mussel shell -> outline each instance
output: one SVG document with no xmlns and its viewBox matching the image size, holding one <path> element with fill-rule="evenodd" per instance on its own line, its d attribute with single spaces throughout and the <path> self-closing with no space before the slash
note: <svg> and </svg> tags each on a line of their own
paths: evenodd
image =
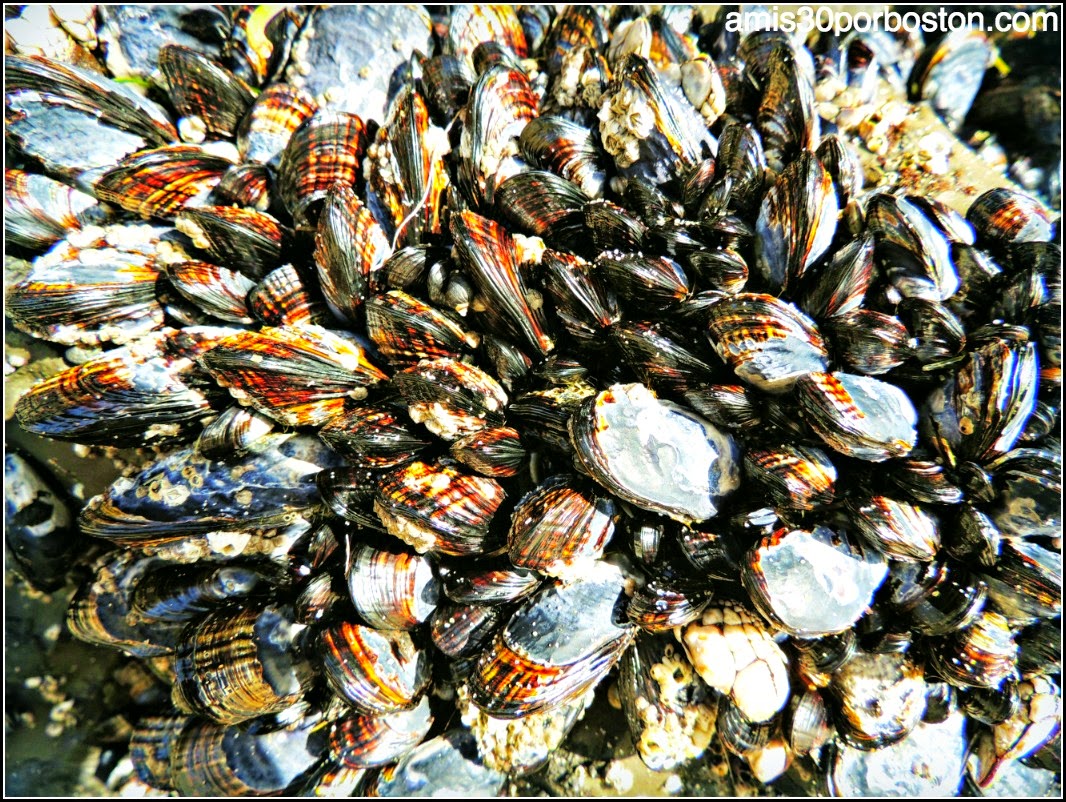
<svg viewBox="0 0 1066 802">
<path fill-rule="evenodd" d="M 383 233 L 370 212 L 350 187 L 338 182 L 327 190 L 319 218 L 315 240 L 314 258 L 320 285 L 331 310 L 339 319 L 352 322 L 358 318 L 358 310 L 369 293 L 371 275 L 391 253 L 391 249 Z"/>
<path fill-rule="evenodd" d="M 209 198 L 214 204 L 236 206 L 262 212 L 270 211 L 276 209 L 273 172 L 264 165 L 250 163 L 231 167 L 225 172 Z"/>
<path fill-rule="evenodd" d="M 922 364 L 940 361 L 954 356 L 962 351 L 966 341 L 965 332 L 961 321 L 946 307 L 938 303 L 916 298 L 907 298 L 898 306 L 898 316 L 914 339 L 912 347 L 914 355 Z"/>
<path fill-rule="evenodd" d="M 1062 528 L 1061 506 L 1057 503 L 1061 495 L 1062 458 L 1058 448 L 1049 449 L 1016 448 L 987 464 L 987 472 L 994 476 L 998 497 L 991 513 L 994 522 L 1006 536 L 1055 536 Z"/>
<path fill-rule="evenodd" d="M 342 622 L 323 629 L 319 637 L 317 650 L 324 674 L 332 689 L 342 696 L 359 712 L 368 715 L 383 715 L 414 708 L 431 681 L 427 653 L 415 645 L 410 635 L 402 631 L 382 631 L 349 622 Z"/>
<path fill-rule="evenodd" d="M 811 685 L 818 687 L 826 687 L 833 673 L 855 656 L 859 647 L 859 641 L 856 628 L 852 628 L 838 633 L 815 638 L 791 637 L 788 644 L 794 649 L 797 655 L 796 667 L 800 675 Z"/>
<path fill-rule="evenodd" d="M 641 250 L 648 235 L 648 228 L 642 221 L 630 214 L 623 208 L 606 199 L 596 199 L 586 203 L 583 210 L 585 226 L 592 238 L 593 243 L 597 250 L 616 249 L 623 252 Z"/>
<path fill-rule="evenodd" d="M 92 196 L 45 176 L 9 168 L 4 171 L 4 226 L 6 242 L 34 250 L 42 249 L 85 225 L 104 221 L 108 214 Z"/>
<path fill-rule="evenodd" d="M 311 282 L 310 271 L 296 269 L 291 263 L 277 268 L 264 276 L 248 296 L 249 306 L 255 317 L 270 326 L 295 328 L 307 325 L 324 326 L 333 324 L 333 318 L 315 283 Z"/>
<path fill-rule="evenodd" d="M 367 360 L 363 349 L 353 342 L 318 326 L 303 325 L 298 327 L 265 327 L 260 332 L 244 331 L 227 338 L 201 357 L 201 364 L 239 401 L 253 406 L 262 413 L 287 425 L 297 426 L 322 424 L 342 411 L 347 396 L 365 396 L 366 386 L 388 378 Z"/>
<path fill-rule="evenodd" d="M 549 389 L 532 391 L 519 396 L 513 401 L 508 410 L 511 419 L 523 427 L 532 442 L 545 445 L 557 453 L 569 454 L 573 452 L 568 429 L 570 419 L 575 411 L 585 399 L 596 395 L 596 390 L 585 381 L 578 379 Z"/>
<path fill-rule="evenodd" d="M 199 147 L 183 145 L 169 145 L 132 154 L 104 173 L 95 184 L 94 191 L 98 199 L 121 207 L 146 219 L 152 217 L 171 218 L 183 207 L 207 196 L 233 164 L 229 159 L 209 152 Z"/>
<path fill-rule="evenodd" d="M 725 126 L 719 139 L 719 149 L 715 164 L 719 181 L 729 181 L 728 204 L 729 208 L 748 217 L 762 199 L 764 183 L 766 179 L 766 161 L 760 136 L 750 124 L 743 125 L 738 122 L 731 122 Z"/>
<path fill-rule="evenodd" d="M 577 185 L 588 198 L 602 197 L 606 181 L 606 172 L 601 164 L 605 155 L 600 146 L 595 132 L 577 123 L 560 116 L 542 116 L 532 120 L 523 128 L 518 141 L 519 147 L 527 160 L 543 169 L 548 170 Z"/>
<path fill-rule="evenodd" d="M 876 462 L 909 454 L 917 441 L 917 415 L 907 394 L 896 386 L 868 377 L 836 373 L 808 373 L 797 381 L 799 402 L 804 418 L 813 430 L 834 450 L 851 457 Z"/>
<path fill-rule="evenodd" d="M 528 55 L 528 46 L 523 29 L 514 7 L 502 6 L 483 6 L 467 5 L 454 8 L 451 13 L 444 52 L 457 57 L 473 67 L 472 56 L 477 44 L 488 41 L 495 41 L 507 48 L 520 60 Z"/>
<path fill-rule="evenodd" d="M 504 228 L 493 221 L 471 212 L 463 212 L 452 217 L 451 227 L 458 262 L 465 267 L 492 308 L 501 311 L 492 313 L 503 329 L 502 333 L 528 344 L 537 352 L 545 355 L 555 346 L 547 332 L 543 312 L 538 304 L 530 304 L 530 296 L 518 267 L 518 262 L 513 240 Z"/>
<path fill-rule="evenodd" d="M 475 335 L 470 335 L 454 320 L 430 305 L 399 290 L 392 290 L 383 295 L 375 295 L 368 300 L 365 309 L 367 332 L 379 351 L 391 364 L 402 367 L 416 364 L 421 360 L 433 360 L 446 357 L 457 359 L 475 342 Z"/>
<path fill-rule="evenodd" d="M 688 254 L 687 262 L 699 277 L 705 281 L 713 288 L 729 294 L 737 294 L 744 290 L 749 276 L 748 263 L 742 255 L 732 250 L 718 249 L 698 251 Z"/>
<path fill-rule="evenodd" d="M 836 229 L 836 220 L 839 210 L 831 178 L 819 161 L 810 153 L 803 153 L 799 159 L 789 164 L 764 196 L 756 227 L 756 263 L 764 285 L 774 292 L 786 292 L 797 284 L 810 265 L 818 260 L 832 242 Z"/>
<path fill-rule="evenodd" d="M 554 246 L 584 251 L 586 237 L 584 209 L 589 200 L 589 196 L 570 180 L 539 170 L 528 170 L 506 179 L 500 184 L 495 194 L 495 203 L 501 215 L 520 230 L 541 238 Z"/>
<path fill-rule="evenodd" d="M 415 423 L 424 423 L 428 429 L 446 440 L 453 440 L 480 430 L 504 424 L 502 411 L 507 405 L 507 395 L 495 380 L 479 368 L 447 357 L 425 360 L 396 374 L 391 383 L 408 405 L 408 411 Z"/>
<path fill-rule="evenodd" d="M 430 620 L 430 637 L 435 647 L 444 654 L 455 659 L 472 658 L 486 648 L 498 627 L 506 620 L 508 609 L 498 605 L 465 604 L 449 601 L 438 606 Z"/>
<path fill-rule="evenodd" d="M 170 761 L 171 783 L 180 794 L 190 796 L 244 796 L 281 794 L 299 777 L 309 770 L 320 756 L 321 748 L 316 739 L 310 736 L 315 722 L 299 722 L 287 728 L 265 731 L 194 721 L 183 729 L 172 747 Z"/>
<path fill-rule="evenodd" d="M 670 309 L 689 295 L 690 281 L 679 263 L 667 257 L 645 256 L 639 253 L 626 253 L 611 251 L 602 254 L 596 259 L 595 268 L 601 273 L 623 302 L 631 306 L 639 305 L 644 311 L 662 312 Z"/>
<path fill-rule="evenodd" d="M 618 513 L 611 498 L 598 496 L 574 485 L 566 476 L 556 476 L 548 479 L 520 500 L 514 510 L 508 538 L 508 546 L 512 564 L 520 568 L 532 569 L 551 576 L 561 576 L 569 574 L 587 561 L 599 559 L 613 534 Z"/>
<path fill-rule="evenodd" d="M 941 636 L 970 626 L 983 611 L 987 596 L 987 585 L 964 568 L 942 559 L 922 564 L 893 562 L 889 577 L 885 583 L 883 591 L 890 607 L 909 618 L 911 626 L 916 633 L 932 636 Z"/>
<path fill-rule="evenodd" d="M 898 460 L 893 464 L 888 476 L 889 483 L 900 490 L 912 500 L 918 503 L 955 505 L 961 503 L 965 497 L 963 490 L 959 487 L 941 464 L 932 460 L 913 457 L 909 459 Z"/>
<path fill-rule="evenodd" d="M 944 236 L 915 205 L 904 199 L 883 192 L 872 197 L 867 203 L 867 226 L 876 238 L 875 254 L 890 281 L 903 296 L 923 298 L 932 301 L 942 301 L 954 295 L 959 286 L 959 280 Z"/>
<path fill-rule="evenodd" d="M 424 739 L 433 722 L 427 697 L 423 697 L 419 704 L 414 708 L 384 715 L 347 715 L 332 722 L 329 729 L 330 754 L 350 768 L 368 768 L 385 765 L 401 758 Z"/>
<path fill-rule="evenodd" d="M 599 10 L 592 6 L 566 6 L 553 21 L 542 51 L 547 54 L 549 70 L 557 74 L 563 67 L 565 55 L 580 46 L 589 46 L 596 50 L 602 50 L 607 43 L 609 32 Z"/>
<path fill-rule="evenodd" d="M 537 590 L 542 580 L 536 572 L 514 567 L 508 559 L 502 566 L 495 563 L 450 568 L 443 578 L 444 594 L 455 603 L 470 605 L 498 605 L 509 602 L 516 602 L 526 598 Z"/>
<path fill-rule="evenodd" d="M 667 393 L 679 395 L 712 378 L 712 368 L 697 355 L 688 350 L 664 331 L 661 327 L 645 322 L 623 322 L 611 326 L 610 333 L 612 342 L 616 345 L 643 383 Z"/>
<path fill-rule="evenodd" d="M 805 688 L 792 695 L 785 713 L 783 724 L 784 734 L 792 751 L 799 755 L 806 755 L 821 747 L 833 737 L 834 729 L 831 725 L 827 708 L 821 693 L 817 689 Z"/>
<path fill-rule="evenodd" d="M 203 206 L 183 209 L 177 213 L 175 224 L 177 229 L 191 238 L 195 246 L 206 251 L 215 262 L 237 268 L 252 278 L 260 278 L 279 265 L 283 251 L 288 245 L 292 233 L 272 216 L 262 212 L 228 206 Z"/>
<path fill-rule="evenodd" d="M 941 640 L 931 652 L 931 665 L 945 680 L 957 687 L 996 688 L 1015 671 L 1018 650 L 1008 620 L 998 613 L 986 609 L 971 626 Z"/>
<path fill-rule="evenodd" d="M 315 483 L 324 503 L 336 516 L 367 529 L 382 529 L 380 523 L 369 507 L 374 495 L 374 487 L 370 479 L 372 475 L 370 471 L 361 467 L 347 466 L 320 471 L 315 477 Z"/>
<path fill-rule="evenodd" d="M 151 570 L 138 580 L 131 596 L 130 612 L 136 619 L 172 622 L 186 622 L 226 604 L 247 604 L 251 600 L 267 596 L 270 592 L 285 584 L 284 578 L 276 568 L 266 564 L 233 562 L 221 563 L 199 562 L 191 565 L 164 566 Z"/>
<path fill-rule="evenodd" d="M 454 441 L 450 448 L 451 456 L 476 472 L 486 476 L 500 478 L 513 476 L 520 472 L 528 461 L 528 454 L 517 430 L 510 427 L 494 427 L 469 434 Z"/>
<path fill-rule="evenodd" d="M 624 655 L 619 665 L 619 696 L 637 751 L 645 765 L 655 771 L 669 770 L 702 755 L 714 735 L 718 700 L 699 679 L 684 653 L 669 635 L 653 635 L 642 633 Z"/>
<path fill-rule="evenodd" d="M 990 599 L 995 602 L 997 609 L 1013 624 L 1029 625 L 1043 618 L 1054 618 L 1061 615 L 1062 583 L 1062 566 L 1061 553 L 1043 548 L 1035 543 L 1020 539 L 1011 538 L 1003 542 L 1000 555 L 993 569 L 986 574 Z"/>
<path fill-rule="evenodd" d="M 677 404 L 656 399 L 642 384 L 618 385 L 585 400 L 574 413 L 569 424 L 570 438 L 580 466 L 599 483 L 623 499 L 643 509 L 664 514 L 684 523 L 706 520 L 716 514 L 720 501 L 739 486 L 740 467 L 735 446 L 730 436 L 718 431 L 712 424 Z"/>
<path fill-rule="evenodd" d="M 187 261 L 168 266 L 165 274 L 171 286 L 187 299 L 211 316 L 227 322 L 245 325 L 252 322 L 247 303 L 247 296 L 256 285 L 253 280 L 239 271 L 199 261 Z"/>
<path fill-rule="evenodd" d="M 689 624 L 699 619 L 712 595 L 712 591 L 701 582 L 675 577 L 668 573 L 664 576 L 653 576 L 635 590 L 627 608 L 627 614 L 630 620 L 644 631 L 651 633 L 663 633 Z"/>
<path fill-rule="evenodd" d="M 347 571 L 349 592 L 356 609 L 364 621 L 377 629 L 388 630 L 398 629 L 411 630 L 429 618 L 436 606 L 440 591 L 440 586 L 431 561 L 421 556 L 383 551 L 365 545 L 353 549 Z"/>
<path fill-rule="evenodd" d="M 767 164 L 777 173 L 799 153 L 802 160 L 806 154 L 813 152 L 820 136 L 820 119 L 815 109 L 815 100 L 811 80 L 801 66 L 797 53 L 787 42 L 768 42 L 768 49 L 757 59 L 759 76 L 758 81 L 763 90 L 756 121 L 766 152 Z"/>
<path fill-rule="evenodd" d="M 517 156 L 519 149 L 516 141 L 523 128 L 538 115 L 538 105 L 528 77 L 522 70 L 498 63 L 481 74 L 471 93 L 467 106 L 467 119 L 462 131 L 460 149 L 459 182 L 473 208 L 490 208 L 495 201 L 495 190 L 508 178 L 522 171 L 527 166 Z"/>
<path fill-rule="evenodd" d="M 471 65 L 465 60 L 445 52 L 429 58 L 419 58 L 419 65 L 422 71 L 422 83 L 433 119 L 438 125 L 447 125 L 467 102 L 471 88 L 477 77 Z"/>
<path fill-rule="evenodd" d="M 1019 438 L 1036 400 L 1038 359 L 1034 345 L 997 338 L 972 350 L 947 380 L 928 397 L 923 413 L 923 433 L 950 466 L 965 460 L 985 460 L 1008 451 Z"/>
<path fill-rule="evenodd" d="M 426 103 L 421 93 L 406 86 L 392 100 L 385 123 L 368 151 L 368 200 L 373 204 L 376 199 L 387 213 L 384 223 L 395 242 L 414 245 L 442 231 L 444 193 L 450 184 L 444 158 L 450 149 L 444 130 L 431 127 Z"/>
<path fill-rule="evenodd" d="M 196 424 L 213 414 L 212 403 L 217 397 L 204 385 L 192 357 L 195 353 L 181 353 L 180 338 L 171 331 L 146 336 L 133 344 L 64 370 L 36 385 L 18 399 L 14 408 L 19 424 L 29 431 L 52 438 L 89 444 L 132 445 L 187 441 L 195 437 Z M 209 346 L 224 330 L 204 329 Z"/>
<path fill-rule="evenodd" d="M 825 453 L 819 449 L 803 446 L 784 445 L 771 448 L 748 448 L 744 454 L 744 475 L 763 487 L 776 505 L 809 510 L 830 502 L 834 496 L 837 473 L 836 469 Z"/>
<path fill-rule="evenodd" d="M 944 528 L 945 542 L 945 550 L 952 556 L 963 561 L 989 568 L 994 566 L 1000 553 L 1001 545 L 1001 533 L 989 516 L 971 504 L 965 504 L 960 507 L 952 526 Z"/>
<path fill-rule="evenodd" d="M 582 576 L 567 584 L 554 584 L 542 589 L 520 607 L 479 658 L 470 683 L 472 701 L 492 716 L 511 718 L 556 708 L 580 696 L 601 680 L 619 660 L 635 634 L 635 628 L 626 623 L 620 612 L 622 579 L 619 569 L 597 561 Z"/>
<path fill-rule="evenodd" d="M 231 11 L 232 28 L 226 41 L 222 44 L 221 53 L 223 62 L 228 65 L 233 73 L 253 86 L 261 86 L 267 76 L 268 61 L 271 53 L 266 51 L 267 36 L 261 14 L 255 15 L 255 8 L 239 7 Z"/>
<path fill-rule="evenodd" d="M 825 328 L 839 357 L 848 368 L 865 375 L 881 375 L 902 364 L 911 354 L 911 334 L 898 318 L 868 309 L 857 309 L 832 318 L 826 323 Z"/>
<path fill-rule="evenodd" d="M 254 99 L 253 90 L 242 80 L 194 49 L 173 43 L 160 48 L 158 62 L 172 101 L 178 113 L 184 120 L 183 137 L 191 141 L 201 141 L 209 134 L 222 138 L 231 138 Z M 186 136 L 192 127 L 192 137 Z"/>
<path fill-rule="evenodd" d="M 1025 677 L 1041 674 L 1049 675 L 1053 674 L 1060 661 L 1062 652 L 1061 629 L 1058 622 L 1053 619 L 1044 619 L 1036 624 L 1021 631 L 1016 638 L 1019 649 L 1018 667 Z"/>
<path fill-rule="evenodd" d="M 798 299 L 798 306 L 813 318 L 823 319 L 846 314 L 859 307 L 874 276 L 874 237 L 869 231 L 836 250 L 831 259 L 820 267 L 816 266 L 806 273 Z"/>
<path fill-rule="evenodd" d="M 186 631 L 175 661 L 176 681 L 172 690 L 172 700 L 178 709 L 206 717 L 223 724 L 232 724 L 287 709 L 298 701 L 311 682 L 312 672 L 311 665 L 298 655 L 293 645 L 296 635 L 304 627 L 294 623 L 292 609 L 269 606 L 262 609 L 249 608 L 237 611 L 221 610 L 209 614 Z"/>
<path fill-rule="evenodd" d="M 751 548 L 742 566 L 741 578 L 758 610 L 793 635 L 809 638 L 839 632 L 849 628 L 864 614 L 875 592 L 889 571 L 884 557 L 878 553 L 864 550 L 852 544 L 845 535 L 818 525 L 811 531 L 781 529 Z"/>
<path fill-rule="evenodd" d="M 315 207 L 337 182 L 350 186 L 356 185 L 366 147 L 366 127 L 358 116 L 342 112 L 320 110 L 302 124 L 293 134 L 281 154 L 278 169 L 278 194 L 298 226 L 311 225 L 317 218 Z"/>
<path fill-rule="evenodd" d="M 164 322 L 164 310 L 157 298 L 157 281 L 160 274 L 151 257 L 140 254 L 105 247 L 77 250 L 67 258 L 54 251 L 48 256 L 39 258 L 26 278 L 8 289 L 5 298 L 5 312 L 17 328 L 34 336 L 65 345 L 90 345 L 109 341 L 115 344 L 125 343 L 160 327 Z"/>
<path fill-rule="evenodd" d="M 305 91 L 286 84 L 276 83 L 265 88 L 256 99 L 241 122 L 236 134 L 236 142 L 242 161 L 263 164 L 276 164 L 292 135 L 301 125 L 317 111 L 317 105 L 312 97 Z"/>
<path fill-rule="evenodd" d="M 987 191 L 973 201 L 967 213 L 967 220 L 973 225 L 982 243 L 997 244 L 1047 241 L 1051 239 L 1051 220 L 1041 204 L 1030 196 L 1007 188 L 996 188 Z"/>
<path fill-rule="evenodd" d="M 386 529 L 422 553 L 429 551 L 458 556 L 491 552 L 497 545 L 488 528 L 505 496 L 503 488 L 493 479 L 465 474 L 449 463 L 428 464 L 416 461 L 385 475 L 379 482 L 374 495 L 374 509 Z"/>
<path fill-rule="evenodd" d="M 1000 689 L 982 688 L 967 688 L 958 693 L 959 699 L 959 708 L 972 719 L 991 726 L 1006 722 L 1021 710 L 1021 701 L 1017 684 L 1013 682 L 1004 684 Z"/>
<path fill-rule="evenodd" d="M 783 393 L 804 375 L 825 369 L 828 363 L 826 347 L 813 322 L 794 307 L 770 295 L 743 293 L 713 302 L 708 311 L 709 338 L 718 355 L 733 367 L 738 377 L 764 391 L 771 393 Z"/>
<path fill-rule="evenodd" d="M 918 725 L 925 710 L 925 685 L 922 666 L 904 654 L 874 654 L 860 653 L 836 672 L 827 693 L 835 702 L 838 724 L 845 739 L 853 746 L 864 749 L 876 749 L 902 740 Z"/>
<path fill-rule="evenodd" d="M 49 92 L 29 91 L 15 91 L 6 93 L 5 103 L 6 138 L 15 154 L 24 159 L 39 162 L 47 173 L 68 182 L 82 181 L 90 188 L 100 174 L 113 166 L 117 162 L 152 145 L 144 137 L 102 124 L 98 115 L 77 106 L 69 105 Z M 94 143 L 90 149 L 84 146 L 86 140 Z"/>
<path fill-rule="evenodd" d="M 96 72 L 40 56 L 5 56 L 5 92 L 10 95 L 22 90 L 31 90 L 53 94 L 60 102 L 71 107 L 90 110 L 107 124 L 143 138 L 149 146 L 159 146 L 174 142 L 177 138 L 177 133 L 167 113 L 162 107 L 119 82 L 102 76 Z"/>
<path fill-rule="evenodd" d="M 975 232 L 971 224 L 958 212 L 933 196 L 908 195 L 907 200 L 919 207 L 944 235 L 950 243 L 971 246 L 975 243 Z"/>
<path fill-rule="evenodd" d="M 762 750 L 768 746 L 779 723 L 778 718 L 767 722 L 750 722 L 730 699 L 722 699 L 719 704 L 716 725 L 717 733 L 724 747 L 733 754 L 750 761 Z"/>
<path fill-rule="evenodd" d="M 837 134 L 828 134 L 823 136 L 815 154 L 833 180 L 839 209 L 844 210 L 852 199 L 861 191 L 864 181 L 861 164 L 851 147 Z"/>
<path fill-rule="evenodd" d="M 574 337 L 584 342 L 595 343 L 601 331 L 620 319 L 621 315 L 615 295 L 579 256 L 549 250 L 545 252 L 542 262 L 547 271 L 546 286 L 555 302 L 555 310 L 566 330 Z"/>
<path fill-rule="evenodd" d="M 884 496 L 875 495 L 864 499 L 854 497 L 848 501 L 848 508 L 857 533 L 870 547 L 882 552 L 891 559 L 904 560 L 929 561 L 935 557 L 940 547 L 939 527 L 935 518 L 917 506 Z"/>
<path fill-rule="evenodd" d="M 80 514 L 80 525 L 88 535 L 130 541 L 147 541 L 216 531 L 230 531 L 285 523 L 318 503 L 318 493 L 310 477 L 321 468 L 336 464 L 337 457 L 315 437 L 269 434 L 247 456 L 222 462 L 208 459 L 191 448 L 176 450 L 147 467 L 137 477 L 118 479 L 105 494 L 93 498 Z"/>
<path fill-rule="evenodd" d="M 92 575 L 72 597 L 66 615 L 66 625 L 71 634 L 80 640 L 119 649 L 136 657 L 149 658 L 172 654 L 180 641 L 183 625 L 141 621 L 129 616 L 133 592 L 140 579 L 150 570 L 159 565 L 159 560 L 128 550 L 110 552 L 97 560 L 92 566 Z"/>
<path fill-rule="evenodd" d="M 654 68 L 644 56 L 630 52 L 618 66 L 608 89 L 603 95 L 599 113 L 600 133 L 604 148 L 615 160 L 615 164 L 624 176 L 640 176 L 654 184 L 660 184 L 675 178 L 696 165 L 706 155 L 713 155 L 717 146 L 698 113 L 681 93 L 663 83 Z"/>
<path fill-rule="evenodd" d="M 708 384 L 688 391 L 683 395 L 687 404 L 714 424 L 731 430 L 744 431 L 753 429 L 761 425 L 762 421 L 753 393 L 750 389 L 742 385 Z"/>
<path fill-rule="evenodd" d="M 170 756 L 179 737 L 186 726 L 195 720 L 191 716 L 170 714 L 144 716 L 137 723 L 130 737 L 130 757 L 138 777 L 150 787 L 166 791 L 174 790 L 170 777 Z"/>
<path fill-rule="evenodd" d="M 399 417 L 398 413 L 387 408 L 361 405 L 352 408 L 331 420 L 319 430 L 319 435 L 326 444 L 345 457 L 353 467 L 378 469 L 396 466 L 415 458 L 429 443 L 412 433 L 405 421 Z"/>
</svg>

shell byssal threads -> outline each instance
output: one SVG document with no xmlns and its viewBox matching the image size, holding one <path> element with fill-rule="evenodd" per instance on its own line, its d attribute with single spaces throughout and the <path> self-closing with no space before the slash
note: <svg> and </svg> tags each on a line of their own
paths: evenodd
<svg viewBox="0 0 1066 802">
<path fill-rule="evenodd" d="M 78 527 L 111 550 L 94 559 L 67 613 L 71 633 L 149 662 L 161 705 L 128 707 L 131 761 L 141 783 L 182 794 L 498 795 L 509 778 L 518 793 L 589 794 L 577 777 L 618 776 L 604 766 L 556 766 L 572 727 L 614 689 L 629 732 L 607 733 L 616 758 L 632 746 L 647 769 L 685 776 L 689 794 L 738 796 L 786 771 L 810 793 L 888 794 L 883 777 L 903 778 L 915 798 L 984 789 L 1046 760 L 1061 722 L 1061 248 L 1057 227 L 1060 148 L 1059 91 L 1026 52 L 1038 43 L 973 31 L 924 39 L 874 31 L 803 38 L 768 29 L 733 31 L 727 9 L 467 6 L 101 7 L 85 18 L 63 8 L 8 10 L 6 234 L 18 257 L 4 307 L 15 328 L 77 361 L 18 398 L 14 413 L 26 431 L 91 447 L 139 448 L 138 463 L 79 511 Z M 8 540 L 39 587 L 56 588 L 71 550 L 53 543 L 69 526 L 33 518 L 56 504 L 25 489 L 9 503 Z M 966 141 L 1004 149 L 1012 177 L 969 165 Z M 42 43 L 19 38 L 45 16 L 52 27 Z M 545 766 L 568 784 L 525 779 Z"/>
</svg>

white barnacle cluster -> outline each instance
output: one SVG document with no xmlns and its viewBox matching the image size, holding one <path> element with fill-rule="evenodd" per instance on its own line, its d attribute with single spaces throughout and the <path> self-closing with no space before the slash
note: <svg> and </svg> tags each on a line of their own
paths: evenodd
<svg viewBox="0 0 1066 802">
<path fill-rule="evenodd" d="M 390 185 L 398 185 L 402 182 L 396 168 L 391 143 L 386 136 L 381 135 L 367 148 L 367 158 L 365 171 L 368 178 L 372 170 L 376 172 L 383 183 Z"/>
<path fill-rule="evenodd" d="M 615 158 L 618 166 L 623 169 L 630 166 L 640 158 L 640 142 L 649 137 L 655 126 L 655 115 L 654 110 L 640 91 L 631 86 L 624 86 L 603 100 L 598 116 L 602 141 L 605 150 Z"/>
<path fill-rule="evenodd" d="M 758 618 L 739 606 L 724 603 L 706 609 L 701 621 L 686 627 L 681 639 L 692 665 L 707 684 L 728 695 L 750 721 L 767 721 L 784 706 L 789 696 L 787 658 Z"/>
</svg>

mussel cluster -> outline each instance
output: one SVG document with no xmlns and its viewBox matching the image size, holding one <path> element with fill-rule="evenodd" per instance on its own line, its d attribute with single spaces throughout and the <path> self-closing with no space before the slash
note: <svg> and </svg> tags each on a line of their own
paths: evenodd
<svg viewBox="0 0 1066 802">
<path fill-rule="evenodd" d="M 599 692 L 614 684 L 640 758 L 656 772 L 687 766 L 719 742 L 765 783 L 795 765 L 840 794 L 950 795 L 1052 761 L 1061 719 L 1061 249 L 1056 214 L 1007 182 L 976 197 L 964 214 L 900 184 L 871 184 L 857 153 L 889 147 L 899 121 L 879 118 L 880 103 L 901 88 L 959 128 L 996 53 L 983 31 L 928 43 L 877 31 L 797 40 L 775 30 L 736 31 L 687 7 L 327 7 L 104 6 L 80 18 L 48 8 L 51 36 L 40 46 L 10 41 L 5 70 L 7 244 L 33 259 L 28 274 L 7 289 L 5 313 L 18 330 L 70 349 L 74 364 L 24 393 L 15 412 L 25 430 L 90 447 L 140 448 L 147 459 L 85 505 L 77 519 L 84 538 L 56 545 L 41 528 L 21 527 L 14 549 L 32 576 L 59 576 L 90 543 L 108 543 L 68 610 L 73 635 L 139 657 L 168 688 L 166 701 L 131 707 L 130 757 L 142 783 L 188 795 L 276 794 L 492 795 L 545 762 Z"/>
</svg>

